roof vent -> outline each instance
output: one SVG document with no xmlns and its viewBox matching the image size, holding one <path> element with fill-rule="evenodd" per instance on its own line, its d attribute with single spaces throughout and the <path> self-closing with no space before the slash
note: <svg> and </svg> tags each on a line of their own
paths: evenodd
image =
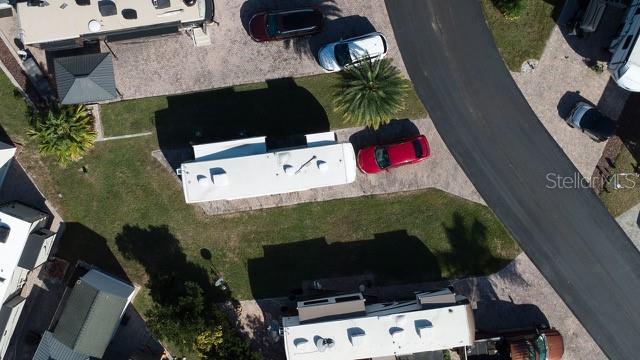
<svg viewBox="0 0 640 360">
<path fill-rule="evenodd" d="M 0 243 L 6 243 L 7 240 L 10 232 L 10 228 L 6 226 L 0 226 Z"/>
<path fill-rule="evenodd" d="M 304 346 L 310 342 L 305 338 L 295 338 L 293 342 L 296 349 L 300 349 L 306 347 Z"/>
<path fill-rule="evenodd" d="M 419 320 L 415 320 L 415 326 L 417 334 L 422 338 L 426 337 L 427 336 L 432 333 L 433 329 L 433 325 L 430 321 L 423 319 Z"/>
<path fill-rule="evenodd" d="M 325 172 L 329 170 L 329 166 L 327 162 L 320 160 L 317 161 L 317 166 L 320 171 Z"/>
<path fill-rule="evenodd" d="M 295 170 L 292 165 L 287 164 L 283 165 L 284 174 L 290 175 L 290 176 L 295 174 Z"/>
<path fill-rule="evenodd" d="M 201 175 L 197 175 L 197 179 L 198 185 L 205 187 L 211 184 L 207 176 Z"/>
<path fill-rule="evenodd" d="M 332 348 L 336 345 L 333 339 L 329 338 L 323 338 L 319 336 L 317 336 L 314 338 L 316 346 L 319 352 L 323 352 Z"/>
<path fill-rule="evenodd" d="M 210 169 L 211 179 L 214 185 L 219 186 L 224 186 L 229 184 L 229 181 L 227 173 L 221 168 L 214 168 Z"/>
<path fill-rule="evenodd" d="M 365 336 L 365 332 L 362 328 L 358 327 L 354 327 L 347 329 L 348 336 L 350 341 L 353 346 L 359 346 L 363 344 L 364 342 Z"/>
<path fill-rule="evenodd" d="M 404 330 L 403 328 L 399 327 L 391 327 L 389 330 L 389 334 L 394 338 L 398 338 L 403 334 Z"/>
</svg>

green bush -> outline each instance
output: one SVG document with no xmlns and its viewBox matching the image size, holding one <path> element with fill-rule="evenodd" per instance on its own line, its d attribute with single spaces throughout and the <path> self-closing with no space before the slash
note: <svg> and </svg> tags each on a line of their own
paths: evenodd
<svg viewBox="0 0 640 360">
<path fill-rule="evenodd" d="M 28 131 L 28 136 L 38 142 L 38 148 L 40 153 L 44 155 L 51 155 L 55 156 L 59 164 L 63 166 L 72 161 L 76 161 L 82 158 L 93 145 L 96 138 L 96 133 L 93 128 L 93 119 L 87 108 L 83 105 L 75 105 L 71 106 L 53 107 L 48 113 L 44 114 L 34 112 L 32 116 L 33 128 Z"/>
<path fill-rule="evenodd" d="M 366 60 L 355 66 L 350 66 L 343 71 L 341 86 L 335 94 L 334 103 L 335 110 L 342 115 L 345 123 L 352 125 L 359 125 L 376 129 L 381 125 L 387 123 L 395 117 L 399 112 L 405 108 L 405 101 L 410 87 L 397 68 L 392 65 L 389 59 L 380 60 Z"/>
<path fill-rule="evenodd" d="M 493 0 L 494 6 L 502 13 L 505 18 L 512 19 L 517 19 L 523 13 L 525 6 L 525 0 Z"/>
</svg>

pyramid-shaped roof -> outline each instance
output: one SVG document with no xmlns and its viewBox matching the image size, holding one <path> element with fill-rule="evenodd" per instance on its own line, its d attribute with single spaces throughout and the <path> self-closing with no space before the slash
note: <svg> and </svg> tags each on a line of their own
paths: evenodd
<svg viewBox="0 0 640 360">
<path fill-rule="evenodd" d="M 58 95 L 62 104 L 90 103 L 114 99 L 117 97 L 113 67 L 112 55 L 108 53 L 99 53 L 97 54 L 92 54 L 64 57 L 54 59 L 54 66 Z"/>
</svg>

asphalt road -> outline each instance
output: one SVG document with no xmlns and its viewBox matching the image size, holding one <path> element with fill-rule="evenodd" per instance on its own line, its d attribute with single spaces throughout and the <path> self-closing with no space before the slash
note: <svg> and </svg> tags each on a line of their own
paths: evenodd
<svg viewBox="0 0 640 360">
<path fill-rule="evenodd" d="M 640 349 L 640 254 L 592 191 L 570 183 L 582 180 L 577 170 L 536 117 L 503 64 L 484 19 L 478 0 L 386 0 L 387 9 L 404 62 L 418 93 L 446 144 L 487 203 L 502 221 L 523 249 L 610 359 L 637 359 Z"/>
</svg>

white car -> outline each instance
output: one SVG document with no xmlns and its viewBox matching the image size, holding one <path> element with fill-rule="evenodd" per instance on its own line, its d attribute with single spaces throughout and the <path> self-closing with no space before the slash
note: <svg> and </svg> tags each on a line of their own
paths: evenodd
<svg viewBox="0 0 640 360">
<path fill-rule="evenodd" d="M 330 72 L 336 72 L 341 70 L 345 67 L 368 58 L 375 59 L 381 59 L 387 54 L 387 41 L 381 33 L 375 32 L 364 35 L 328 44 L 322 47 L 318 53 L 318 61 L 325 71 Z"/>
</svg>

